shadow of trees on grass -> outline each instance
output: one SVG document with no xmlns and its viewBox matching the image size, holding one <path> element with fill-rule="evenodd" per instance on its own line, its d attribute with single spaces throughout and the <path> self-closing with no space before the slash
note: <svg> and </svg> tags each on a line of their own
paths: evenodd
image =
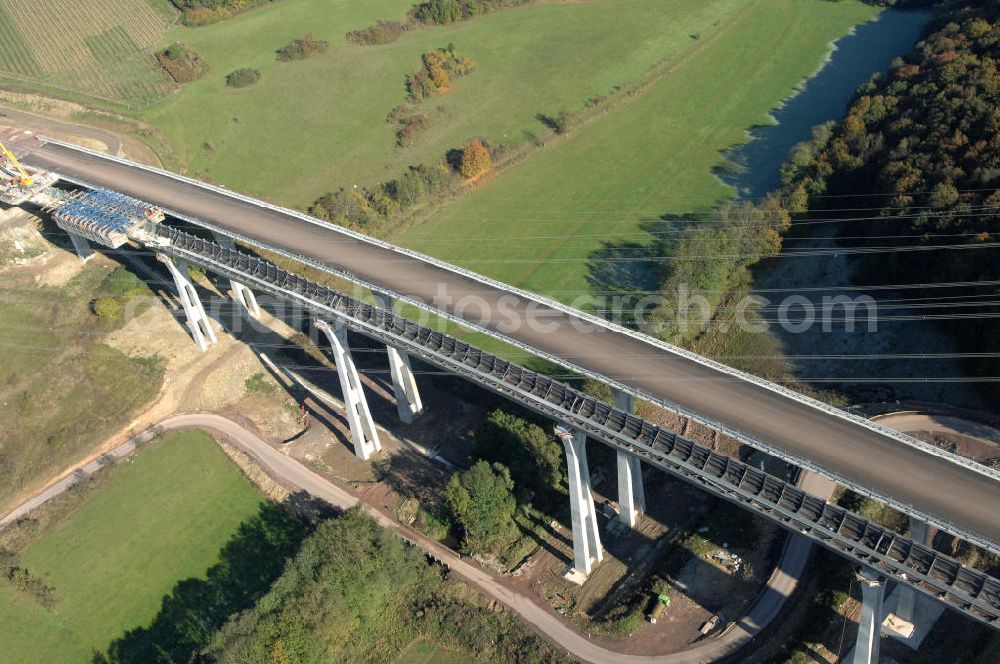
<svg viewBox="0 0 1000 664">
<path fill-rule="evenodd" d="M 262 503 L 257 513 L 240 524 L 236 533 L 220 552 L 219 561 L 206 571 L 205 578 L 190 578 L 178 582 L 169 595 L 164 597 L 158 614 L 149 626 L 129 630 L 112 642 L 105 653 L 93 653 L 92 664 L 168 662 L 187 662 L 233 614 L 250 607 L 270 589 L 272 583 L 282 574 L 287 560 L 297 552 L 303 540 L 311 530 L 309 523 L 297 514 L 310 514 L 303 496 L 293 495 L 283 504 L 268 502 Z M 311 514 L 320 515 L 316 509 Z"/>
</svg>

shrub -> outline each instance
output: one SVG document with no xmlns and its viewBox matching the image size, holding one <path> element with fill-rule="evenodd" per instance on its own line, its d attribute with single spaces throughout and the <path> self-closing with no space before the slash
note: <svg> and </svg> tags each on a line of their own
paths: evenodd
<svg viewBox="0 0 1000 664">
<path fill-rule="evenodd" d="M 28 594 L 41 604 L 43 608 L 51 612 L 55 609 L 55 590 L 30 573 L 28 569 L 21 567 L 12 567 L 5 571 L 7 579 L 17 591 Z"/>
<path fill-rule="evenodd" d="M 461 6 L 457 0 L 431 0 L 417 5 L 414 13 L 415 17 L 422 21 L 439 24 L 446 24 L 456 22 L 462 18 Z"/>
<path fill-rule="evenodd" d="M 538 120 L 558 134 L 563 134 L 568 131 L 573 121 L 573 115 L 568 111 L 564 109 L 554 116 L 550 116 L 545 114 L 540 114 L 536 116 Z"/>
<path fill-rule="evenodd" d="M 104 292 L 110 295 L 118 298 L 127 299 L 146 292 L 146 286 L 135 274 L 125 267 L 120 265 L 113 270 L 104 280 L 101 287 Z"/>
<path fill-rule="evenodd" d="M 223 9 L 215 9 L 204 7 L 199 8 L 194 8 L 184 11 L 182 15 L 182 21 L 185 25 L 192 26 L 202 26 L 211 24 L 230 17 L 230 13 Z"/>
<path fill-rule="evenodd" d="M 446 196 L 461 184 L 454 170 L 443 162 L 430 165 L 423 164 L 409 169 L 401 178 L 378 185 L 372 188 L 342 188 L 336 192 L 327 193 L 315 201 L 308 211 L 315 217 L 347 227 L 361 229 L 371 232 L 381 232 L 392 215 L 402 209 L 406 209 L 422 201 Z"/>
<path fill-rule="evenodd" d="M 111 322 L 119 320 L 125 311 L 126 307 L 133 298 L 148 293 L 148 288 L 138 277 L 124 266 L 118 266 L 105 277 L 101 285 L 101 291 L 102 295 L 93 301 L 92 306 L 93 312 L 104 321 Z"/>
<path fill-rule="evenodd" d="M 229 73 L 226 77 L 226 85 L 235 88 L 241 88 L 250 86 L 256 84 L 260 79 L 261 76 L 260 71 L 252 68 L 241 68 Z"/>
<path fill-rule="evenodd" d="M 329 48 L 329 43 L 325 41 L 316 39 L 313 33 L 309 32 L 302 39 L 294 39 L 277 51 L 277 59 L 284 62 L 297 60 L 301 60 L 325 53 Z"/>
<path fill-rule="evenodd" d="M 122 313 L 122 304 L 117 298 L 109 296 L 104 296 L 96 299 L 93 306 L 95 314 L 101 319 L 109 322 L 119 319 Z"/>
<path fill-rule="evenodd" d="M 477 177 L 488 171 L 492 166 L 492 162 L 490 152 L 480 140 L 472 140 L 467 143 L 463 150 L 459 170 L 462 176 L 468 179 Z"/>
<path fill-rule="evenodd" d="M 189 26 L 198 26 L 207 25 L 231 17 L 248 10 L 268 4 L 275 0 L 170 0 L 182 13 L 182 22 Z"/>
<path fill-rule="evenodd" d="M 260 394 L 266 394 L 274 391 L 274 385 L 267 381 L 266 377 L 263 372 L 257 372 L 244 381 L 246 392 L 251 395 Z"/>
<path fill-rule="evenodd" d="M 400 122 L 400 126 L 396 133 L 397 139 L 397 144 L 401 147 L 407 147 L 413 144 L 418 136 L 430 126 L 430 119 L 423 115 L 417 114 L 403 118 Z"/>
<path fill-rule="evenodd" d="M 425 23 L 442 24 L 447 24 L 469 19 L 499 9 L 529 4 L 533 0 L 427 0 L 416 5 L 411 12 L 415 20 Z"/>
<path fill-rule="evenodd" d="M 194 51 L 180 42 L 177 42 L 156 54 L 157 60 L 174 81 L 181 83 L 191 82 L 200 78 L 209 70 L 206 62 Z"/>
<path fill-rule="evenodd" d="M 397 203 L 403 208 L 408 208 L 420 202 L 424 197 L 426 192 L 425 187 L 424 180 L 417 170 L 411 169 L 401 178 L 393 182 L 393 189 Z"/>
<path fill-rule="evenodd" d="M 455 48 L 453 43 L 446 48 L 427 52 L 422 55 L 423 69 L 409 76 L 406 82 L 407 89 L 412 100 L 418 102 L 422 101 L 437 91 L 442 91 L 450 86 L 452 79 L 466 75 L 475 69 L 475 63 L 470 59 L 455 52 Z"/>
<path fill-rule="evenodd" d="M 410 25 L 399 21 L 383 20 L 379 20 L 376 24 L 364 29 L 351 31 L 345 34 L 347 40 L 360 45 L 378 45 L 390 43 L 396 40 L 405 32 L 410 29 Z"/>
</svg>

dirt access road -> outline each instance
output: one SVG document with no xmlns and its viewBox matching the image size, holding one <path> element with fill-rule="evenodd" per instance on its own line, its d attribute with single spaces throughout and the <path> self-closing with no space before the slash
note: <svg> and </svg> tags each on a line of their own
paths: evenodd
<svg viewBox="0 0 1000 664">
<path fill-rule="evenodd" d="M 273 447 L 258 435 L 226 417 L 206 412 L 171 416 L 53 484 L 0 519 L 0 527 L 12 523 L 43 503 L 66 490 L 80 479 L 98 470 L 113 458 L 125 458 L 138 447 L 166 431 L 189 428 L 199 428 L 224 438 L 253 459 L 271 477 L 289 489 L 304 491 L 344 510 L 359 504 L 384 527 L 392 529 L 439 560 L 488 596 L 506 605 L 541 634 L 561 646 L 578 659 L 596 664 L 695 664 L 711 662 L 733 653 L 745 644 L 746 640 L 772 619 L 795 584 L 796 567 L 800 572 L 808 555 L 809 543 L 803 537 L 790 540 L 791 555 L 783 556 L 783 569 L 779 569 L 771 579 L 776 583 L 768 588 L 747 616 L 720 638 L 709 640 L 687 651 L 668 655 L 624 655 L 595 644 L 567 624 L 549 608 L 541 606 L 528 597 L 507 587 L 490 573 L 469 562 L 451 550 L 407 527 L 375 507 L 365 503 L 346 489 L 324 478 Z"/>
</svg>

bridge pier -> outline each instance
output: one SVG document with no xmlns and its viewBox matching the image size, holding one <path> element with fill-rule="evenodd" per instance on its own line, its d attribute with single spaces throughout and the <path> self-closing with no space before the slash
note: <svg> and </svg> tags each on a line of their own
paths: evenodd
<svg viewBox="0 0 1000 664">
<path fill-rule="evenodd" d="M 259 320 L 261 313 L 255 294 L 252 290 L 240 282 L 233 280 L 229 280 L 230 285 L 233 298 L 237 303 L 241 305 L 243 312 L 250 316 L 251 318 Z M 213 231 L 213 236 L 217 244 L 227 249 L 232 250 L 236 248 L 233 238 L 227 235 Z"/>
<path fill-rule="evenodd" d="M 615 453 L 617 457 L 617 468 L 619 519 L 623 522 L 634 528 L 637 523 L 639 515 L 646 510 L 640 458 L 619 450 Z M 628 393 L 612 388 L 614 407 L 630 414 L 634 413 L 634 397 Z"/>
<path fill-rule="evenodd" d="M 82 262 L 87 262 L 95 253 L 88 240 L 82 236 L 78 235 L 74 233 L 68 232 L 69 237 L 76 253 Z"/>
<path fill-rule="evenodd" d="M 913 588 L 900 585 L 897 590 L 897 601 L 894 614 L 904 620 L 912 623 L 914 616 L 914 610 L 917 592 Z M 919 544 L 930 545 L 931 526 L 925 521 L 910 517 L 910 539 Z"/>
<path fill-rule="evenodd" d="M 207 351 L 207 345 L 216 343 L 217 339 L 201 301 L 190 279 L 187 263 L 162 254 L 157 254 L 157 259 L 166 265 L 172 276 L 187 320 L 187 324 L 196 343 L 202 351 Z"/>
<path fill-rule="evenodd" d="M 329 340 L 333 351 L 334 359 L 342 390 L 356 456 L 366 461 L 373 453 L 381 450 L 381 444 L 370 412 L 360 379 L 347 342 L 346 329 L 341 326 L 317 319 L 316 327 L 325 333 Z"/>
<path fill-rule="evenodd" d="M 862 606 L 859 621 L 859 629 L 854 651 L 853 664 L 877 664 L 879 659 L 879 653 L 884 594 L 886 578 L 870 567 L 862 567 L 856 575 L 861 585 L 862 595 Z"/>
<path fill-rule="evenodd" d="M 596 563 L 603 559 L 603 550 L 598 530 L 595 505 L 593 499 L 586 449 L 586 436 L 582 431 L 574 430 L 568 424 L 560 423 L 554 431 L 564 445 L 567 460 L 569 493 L 570 493 L 574 565 L 566 574 L 566 578 L 579 584 L 584 582 Z"/>
<path fill-rule="evenodd" d="M 386 346 L 398 414 L 401 421 L 407 424 L 412 423 L 415 417 L 422 413 L 423 407 L 408 355 L 391 345 Z M 378 293 L 373 293 L 378 307 L 388 311 L 393 311 L 394 301 L 392 297 Z"/>
</svg>

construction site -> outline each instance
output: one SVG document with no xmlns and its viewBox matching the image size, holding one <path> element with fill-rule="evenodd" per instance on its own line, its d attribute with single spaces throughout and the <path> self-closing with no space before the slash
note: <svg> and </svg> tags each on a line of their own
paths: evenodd
<svg viewBox="0 0 1000 664">
<path fill-rule="evenodd" d="M 15 146 L 19 141 L 32 140 L 33 136 L 29 131 L 10 130 L 0 130 L 0 203 L 12 206 L 17 206 L 29 201 L 41 201 L 40 196 L 59 180 L 58 175 L 22 165 L 15 154 L 9 146 Z"/>
<path fill-rule="evenodd" d="M 158 242 L 154 226 L 164 220 L 164 212 L 146 203 L 120 193 L 104 189 L 82 190 L 69 190 L 56 187 L 59 177 L 57 173 L 24 166 L 15 153 L 16 147 L 37 139 L 29 131 L 1 130 L 0 138 L 0 203 L 11 206 L 31 204 L 50 214 L 58 227 L 68 233 L 80 258 L 86 261 L 93 253 L 88 243 L 93 242 L 108 248 L 116 249 L 132 240 L 148 244 Z"/>
</svg>

